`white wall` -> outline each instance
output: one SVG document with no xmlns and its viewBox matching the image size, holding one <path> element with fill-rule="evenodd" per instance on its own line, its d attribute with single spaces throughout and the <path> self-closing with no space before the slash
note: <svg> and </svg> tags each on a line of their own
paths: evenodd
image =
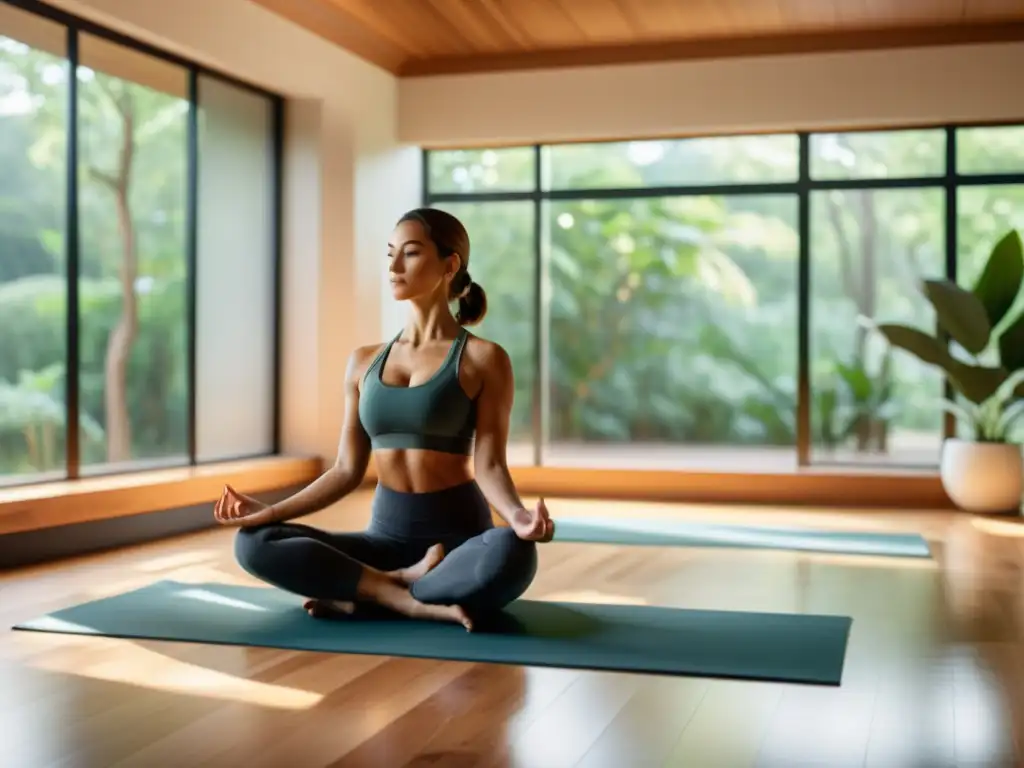
<svg viewBox="0 0 1024 768">
<path fill-rule="evenodd" d="M 55 4 L 68 11 L 293 98 L 285 158 L 284 310 L 283 447 L 285 451 L 316 452 L 333 461 L 341 424 L 345 362 L 352 347 L 381 339 L 384 254 L 391 225 L 403 211 L 420 203 L 419 152 L 397 142 L 397 82 L 392 76 L 246 0 L 56 0 Z"/>
<path fill-rule="evenodd" d="M 1024 70 L 1024 43 L 733 59 L 413 78 L 399 82 L 399 141 L 428 146 L 455 146 L 751 132 L 802 129 L 838 129 L 924 123 L 1024 119 L 1024 102 L 1019 97 L 1019 73 Z"/>
</svg>

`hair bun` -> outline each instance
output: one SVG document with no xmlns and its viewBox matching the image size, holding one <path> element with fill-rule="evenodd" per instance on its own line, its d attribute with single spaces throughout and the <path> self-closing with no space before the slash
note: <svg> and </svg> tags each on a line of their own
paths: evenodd
<svg viewBox="0 0 1024 768">
<path fill-rule="evenodd" d="M 460 325 L 474 325 L 480 322 L 486 314 L 487 308 L 486 294 L 483 287 L 469 279 L 468 284 L 458 300 L 459 308 L 456 318 Z"/>
<path fill-rule="evenodd" d="M 468 271 L 462 271 L 455 276 L 449 288 L 449 295 L 452 300 L 458 300 L 463 298 L 468 294 L 473 283 L 470 275 Z"/>
</svg>

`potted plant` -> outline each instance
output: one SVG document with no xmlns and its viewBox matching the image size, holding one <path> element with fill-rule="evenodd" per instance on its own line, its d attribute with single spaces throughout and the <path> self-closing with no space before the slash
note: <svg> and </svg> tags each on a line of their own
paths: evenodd
<svg viewBox="0 0 1024 768">
<path fill-rule="evenodd" d="M 900 324 L 880 324 L 875 327 L 893 345 L 942 370 L 961 400 L 943 400 L 943 407 L 969 426 L 971 435 L 947 439 L 943 445 L 940 472 L 943 485 L 950 498 L 965 511 L 996 513 L 1020 510 L 1024 472 L 1020 445 L 1009 442 L 1012 427 L 1024 411 L 1024 311 L 1012 312 L 1024 279 L 1024 247 L 1018 232 L 1012 229 L 995 244 L 975 285 L 968 290 L 947 279 L 924 280 L 924 294 L 934 308 L 939 328 L 949 337 L 950 343 L 938 335 Z"/>
</svg>

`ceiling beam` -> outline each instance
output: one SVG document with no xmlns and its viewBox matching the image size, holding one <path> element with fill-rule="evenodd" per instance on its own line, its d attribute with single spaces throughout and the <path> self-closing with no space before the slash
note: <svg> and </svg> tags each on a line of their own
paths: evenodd
<svg viewBox="0 0 1024 768">
<path fill-rule="evenodd" d="M 601 46 L 503 54 L 487 54 L 411 59 L 399 66 L 398 75 L 407 78 L 456 74 L 608 65 L 761 56 L 889 49 L 1024 41 L 1024 22 L 1003 22 L 917 27 L 850 30 L 813 33 L 762 35 L 642 44 Z"/>
</svg>

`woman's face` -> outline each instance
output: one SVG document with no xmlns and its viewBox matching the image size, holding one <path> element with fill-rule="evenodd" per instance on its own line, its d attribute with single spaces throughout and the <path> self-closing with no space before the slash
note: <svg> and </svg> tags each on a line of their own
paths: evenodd
<svg viewBox="0 0 1024 768">
<path fill-rule="evenodd" d="M 458 263 L 457 256 L 444 260 L 440 259 L 435 245 L 426 235 L 422 225 L 415 221 L 403 221 L 396 227 L 388 244 L 389 278 L 393 297 L 398 300 L 406 300 L 431 294 L 438 291 L 447 297 L 447 289 Z"/>
</svg>

